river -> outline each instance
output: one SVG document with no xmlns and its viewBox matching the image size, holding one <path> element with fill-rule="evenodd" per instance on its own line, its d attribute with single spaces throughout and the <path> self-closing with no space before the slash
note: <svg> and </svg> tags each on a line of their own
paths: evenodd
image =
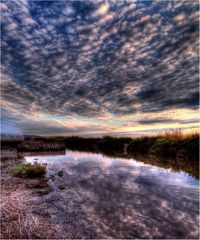
<svg viewBox="0 0 200 240">
<path fill-rule="evenodd" d="M 133 159 L 127 159 L 107 157 L 101 154 L 73 151 L 66 150 L 65 155 L 33 156 L 25 156 L 26 162 L 38 162 L 47 164 L 47 175 L 50 176 L 49 185 L 55 190 L 47 195 L 45 201 L 49 202 L 49 209 L 52 219 L 58 224 L 64 226 L 65 230 L 77 233 L 75 238 L 135 238 L 186 239 L 198 239 L 199 235 L 199 181 L 186 173 L 182 172 L 177 173 L 171 170 L 145 164 Z"/>
</svg>

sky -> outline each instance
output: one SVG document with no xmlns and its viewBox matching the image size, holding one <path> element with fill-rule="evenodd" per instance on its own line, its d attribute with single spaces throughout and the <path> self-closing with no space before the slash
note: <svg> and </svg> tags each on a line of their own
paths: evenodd
<svg viewBox="0 0 200 240">
<path fill-rule="evenodd" d="M 198 1 L 193 0 L 189 1 L 96 1 L 44 1 L 17 0 L 13 1 L 1 1 L 1 133 L 6 134 L 56 135 L 101 136 L 105 135 L 124 136 L 137 136 L 143 134 L 150 134 L 171 129 L 196 130 L 199 125 L 198 115 L 199 99 L 199 8 Z"/>
</svg>

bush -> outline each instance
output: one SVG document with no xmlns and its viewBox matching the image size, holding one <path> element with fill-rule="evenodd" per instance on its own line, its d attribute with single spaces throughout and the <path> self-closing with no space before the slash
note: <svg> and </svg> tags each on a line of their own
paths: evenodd
<svg viewBox="0 0 200 240">
<path fill-rule="evenodd" d="M 46 172 L 46 167 L 42 165 L 38 164 L 24 163 L 23 163 L 19 165 L 14 167 L 12 170 L 12 175 L 15 177 L 34 177 L 32 178 L 42 177 Z"/>
<path fill-rule="evenodd" d="M 146 154 L 150 151 L 149 150 L 155 142 L 157 138 L 155 137 L 140 137 L 142 138 L 137 138 L 132 140 L 131 144 L 129 145 L 127 150 L 129 154 L 133 153 L 137 153 Z"/>
<path fill-rule="evenodd" d="M 155 142 L 151 148 L 149 150 L 149 154 L 160 156 L 167 156 L 176 157 L 177 147 L 177 140 L 173 138 L 160 137 L 162 138 L 157 138 Z"/>
<path fill-rule="evenodd" d="M 191 160 L 194 160 L 199 161 L 199 135 L 193 135 L 183 140 L 182 145 L 181 143 L 180 149 L 183 149 L 186 153 L 185 152 L 186 156 Z"/>
<path fill-rule="evenodd" d="M 98 146 L 98 148 L 100 152 L 107 153 L 117 153 L 122 152 L 123 154 L 124 148 L 124 144 L 127 144 L 131 142 L 131 138 L 121 138 L 106 136 L 105 136 L 99 141 Z"/>
</svg>

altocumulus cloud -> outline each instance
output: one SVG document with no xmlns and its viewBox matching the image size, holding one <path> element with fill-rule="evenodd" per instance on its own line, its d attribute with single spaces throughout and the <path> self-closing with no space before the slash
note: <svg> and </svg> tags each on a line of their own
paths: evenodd
<svg viewBox="0 0 200 240">
<path fill-rule="evenodd" d="M 95 118 L 108 115 L 121 116 L 138 112 L 145 113 L 171 109 L 182 108 L 196 109 L 199 103 L 198 80 L 198 58 L 199 10 L 198 1 L 61 1 L 29 1 L 1 1 L 1 24 L 2 78 L 1 85 L 2 91 L 3 127 L 14 129 L 14 125 L 28 133 L 34 132 L 33 125 L 37 129 L 37 124 L 31 120 L 31 114 L 38 112 L 53 116 L 55 115 Z M 41 122 L 38 130 L 45 126 L 44 132 L 62 132 L 61 127 Z M 76 128 L 77 133 L 88 129 Z M 72 132 L 69 125 L 64 131 Z M 25 119 L 29 115 L 29 122 Z"/>
</svg>

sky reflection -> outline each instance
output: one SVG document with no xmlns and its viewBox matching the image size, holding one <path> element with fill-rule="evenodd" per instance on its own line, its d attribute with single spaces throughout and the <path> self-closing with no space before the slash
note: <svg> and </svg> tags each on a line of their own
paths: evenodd
<svg viewBox="0 0 200 240">
<path fill-rule="evenodd" d="M 71 213 L 79 216 L 79 220 L 71 219 L 71 223 L 76 229 L 81 223 L 86 232 L 90 229 L 93 233 L 95 237 L 108 238 L 177 238 L 183 238 L 190 239 L 198 238 L 199 234 L 198 223 L 199 223 L 198 212 L 198 207 L 199 201 L 198 197 L 199 191 L 198 187 L 199 181 L 184 173 L 175 173 L 161 168 L 148 165 L 129 159 L 129 160 L 105 157 L 99 154 L 86 153 L 67 151 L 65 156 L 44 156 L 38 157 L 37 161 L 48 162 L 49 174 L 55 174 L 56 178 L 55 181 L 49 181 L 50 185 L 54 188 L 54 192 L 47 196 L 50 205 L 55 204 L 58 214 L 55 220 L 69 228 L 66 223 Z M 63 177 L 58 177 L 57 172 L 61 170 L 64 171 Z M 67 187 L 63 190 L 58 189 L 59 184 L 63 184 Z M 26 161 L 34 161 L 35 157 L 26 157 Z"/>
</svg>

